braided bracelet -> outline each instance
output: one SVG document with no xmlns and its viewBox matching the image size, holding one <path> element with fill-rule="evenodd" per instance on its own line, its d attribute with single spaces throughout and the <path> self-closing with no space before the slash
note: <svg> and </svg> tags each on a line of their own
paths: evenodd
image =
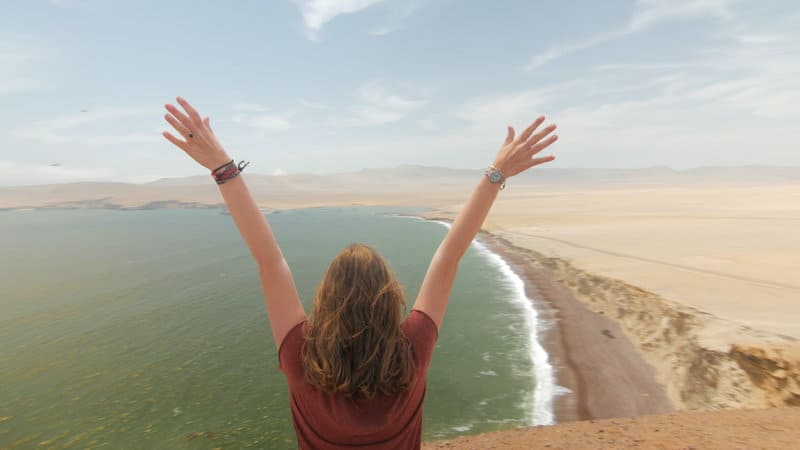
<svg viewBox="0 0 800 450">
<path fill-rule="evenodd" d="M 212 175 L 217 184 L 223 184 L 227 181 L 234 178 L 239 175 L 242 170 L 249 164 L 249 162 L 241 161 L 236 165 L 232 159 L 231 161 L 213 170 Z"/>
</svg>

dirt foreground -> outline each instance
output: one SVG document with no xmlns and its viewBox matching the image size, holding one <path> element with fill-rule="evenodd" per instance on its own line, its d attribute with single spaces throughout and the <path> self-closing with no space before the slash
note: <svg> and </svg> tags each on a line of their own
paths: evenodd
<svg viewBox="0 0 800 450">
<path fill-rule="evenodd" d="M 637 418 L 574 422 L 554 426 L 534 427 L 465 437 L 449 440 L 425 443 L 422 449 L 532 449 L 536 448 L 561 449 L 610 449 L 629 448 L 652 449 L 787 449 L 800 447 L 800 407 L 789 407 L 760 410 L 733 410 L 706 412 L 682 412 L 653 416 L 643 416 Z"/>
</svg>

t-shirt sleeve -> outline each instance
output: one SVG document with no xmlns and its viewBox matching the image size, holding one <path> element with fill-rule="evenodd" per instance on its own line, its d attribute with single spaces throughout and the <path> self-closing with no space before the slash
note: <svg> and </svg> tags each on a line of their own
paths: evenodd
<svg viewBox="0 0 800 450">
<path fill-rule="evenodd" d="M 291 376 L 301 372 L 302 368 L 302 347 L 304 343 L 304 338 L 303 333 L 305 320 L 292 328 L 284 338 L 279 348 L 278 354 L 279 360 L 279 367 L 287 376 Z"/>
<path fill-rule="evenodd" d="M 418 368 L 425 370 L 428 368 L 435 345 L 438 338 L 438 330 L 433 320 L 426 314 L 419 310 L 413 309 L 409 314 L 403 326 L 404 333 L 411 343 L 415 362 Z"/>
</svg>

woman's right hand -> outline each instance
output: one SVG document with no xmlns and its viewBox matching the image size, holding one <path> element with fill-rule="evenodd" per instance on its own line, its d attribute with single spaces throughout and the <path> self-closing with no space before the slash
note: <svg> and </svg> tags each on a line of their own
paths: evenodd
<svg viewBox="0 0 800 450">
<path fill-rule="evenodd" d="M 497 156 L 493 165 L 507 178 L 514 176 L 534 166 L 552 161 L 556 158 L 552 155 L 536 158 L 532 157 L 556 141 L 557 135 L 547 136 L 556 129 L 556 124 L 551 124 L 534 134 L 536 130 L 544 121 L 544 116 L 539 116 L 516 140 L 514 129 L 509 125 L 506 139 Z"/>
<path fill-rule="evenodd" d="M 170 103 L 164 106 L 168 112 L 165 116 L 165 120 L 184 138 L 180 139 L 168 132 L 162 133 L 165 138 L 184 151 L 197 162 L 208 169 L 213 170 L 231 161 L 231 159 L 217 139 L 210 126 L 210 119 L 206 116 L 204 120 L 191 104 L 181 97 L 175 98 L 184 110 L 182 111 Z"/>
</svg>

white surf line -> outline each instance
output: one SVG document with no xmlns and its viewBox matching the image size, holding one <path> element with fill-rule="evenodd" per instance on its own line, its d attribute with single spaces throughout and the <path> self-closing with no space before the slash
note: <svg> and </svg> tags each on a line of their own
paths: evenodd
<svg viewBox="0 0 800 450">
<path fill-rule="evenodd" d="M 471 244 L 491 265 L 497 268 L 512 290 L 512 296 L 509 300 L 524 311 L 525 322 L 528 328 L 528 349 L 534 377 L 536 381 L 535 386 L 530 392 L 530 396 L 525 403 L 528 407 L 527 425 L 554 425 L 553 400 L 556 395 L 563 393 L 566 389 L 555 384 L 555 371 L 549 360 L 549 356 L 538 340 L 539 327 L 544 324 L 538 317 L 538 313 L 534 307 L 532 299 L 528 298 L 525 292 L 525 284 L 521 277 L 515 273 L 509 264 L 499 255 L 490 250 L 476 238 Z M 429 220 L 418 217 L 410 217 L 416 220 L 437 223 L 442 225 L 449 229 L 452 225 L 446 221 Z"/>
</svg>

